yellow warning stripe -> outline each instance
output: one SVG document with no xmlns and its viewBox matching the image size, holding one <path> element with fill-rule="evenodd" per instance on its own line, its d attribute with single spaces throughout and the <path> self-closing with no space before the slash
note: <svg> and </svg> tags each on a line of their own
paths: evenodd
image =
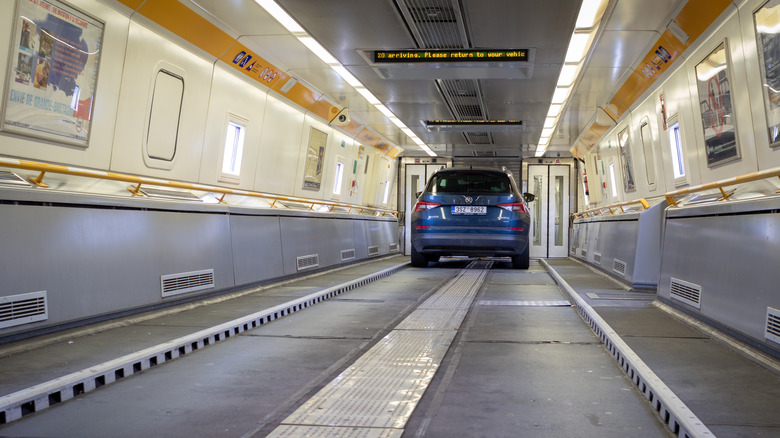
<svg viewBox="0 0 780 438">
<path fill-rule="evenodd" d="M 342 110 L 321 98 L 321 93 L 312 90 L 300 83 L 296 83 L 286 92 L 280 91 L 291 77 L 195 12 L 177 0 L 117 0 L 122 4 L 203 50 L 244 75 L 265 86 L 276 91 L 297 105 L 329 122 Z M 360 123 L 353 120 L 350 124 L 344 127 L 347 132 L 354 135 L 367 145 L 387 152 L 390 148 L 381 137 L 363 127 Z M 401 148 L 393 148 L 400 154 Z"/>
</svg>

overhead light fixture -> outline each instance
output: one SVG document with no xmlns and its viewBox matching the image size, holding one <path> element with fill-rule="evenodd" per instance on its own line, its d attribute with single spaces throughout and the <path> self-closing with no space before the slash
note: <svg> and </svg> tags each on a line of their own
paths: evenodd
<svg viewBox="0 0 780 438">
<path fill-rule="evenodd" d="M 557 117 L 560 113 L 562 108 L 562 104 L 551 104 L 548 112 L 547 117 Z"/>
<path fill-rule="evenodd" d="M 590 33 L 579 33 L 575 32 L 571 38 L 564 61 L 566 63 L 579 63 L 584 57 L 589 47 Z"/>
<path fill-rule="evenodd" d="M 360 87 L 355 87 L 356 91 L 364 97 L 370 104 L 374 105 L 381 104 L 381 101 L 377 98 L 367 89 L 365 87 L 359 86 Z"/>
<path fill-rule="evenodd" d="M 340 63 L 323 47 L 315 40 L 309 36 L 299 36 L 298 39 L 325 63 L 332 66 L 335 65 L 340 65 Z"/>
<path fill-rule="evenodd" d="M 576 29 L 591 28 L 600 20 L 607 3 L 606 0 L 583 0 L 583 1 L 575 26 Z"/>
<path fill-rule="evenodd" d="M 557 87 L 554 92 L 552 99 L 552 104 L 563 104 L 568 97 L 571 89 L 570 87 Z"/>
<path fill-rule="evenodd" d="M 339 64 L 340 65 L 335 65 L 331 66 L 348 84 L 354 88 L 362 87 L 362 83 L 359 82 L 346 68 Z"/>
<path fill-rule="evenodd" d="M 306 34 L 305 30 L 285 11 L 273 0 L 255 0 L 256 3 L 262 7 L 290 32 L 294 34 Z"/>
<path fill-rule="evenodd" d="M 396 125 L 399 129 L 401 128 L 405 128 L 406 126 L 402 121 L 395 116 L 389 118 L 392 123 Z"/>
<path fill-rule="evenodd" d="M 555 126 L 556 122 L 556 117 L 547 117 L 543 126 L 543 128 L 552 128 Z"/>
<path fill-rule="evenodd" d="M 565 64 L 562 69 L 559 77 L 557 85 L 560 87 L 568 87 L 572 85 L 577 77 L 578 72 L 580 64 Z"/>
</svg>

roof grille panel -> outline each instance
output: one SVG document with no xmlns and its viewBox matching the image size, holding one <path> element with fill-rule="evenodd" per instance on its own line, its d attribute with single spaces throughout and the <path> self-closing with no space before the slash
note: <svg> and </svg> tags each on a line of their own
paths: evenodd
<svg viewBox="0 0 780 438">
<path fill-rule="evenodd" d="M 451 0 L 396 0 L 397 5 L 420 48 L 437 49 L 454 49 L 468 47 L 468 39 L 462 19 L 459 2 Z"/>
</svg>

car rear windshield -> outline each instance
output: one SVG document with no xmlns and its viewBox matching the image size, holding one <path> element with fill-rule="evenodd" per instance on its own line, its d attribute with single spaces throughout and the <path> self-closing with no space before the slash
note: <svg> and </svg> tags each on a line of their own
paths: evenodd
<svg viewBox="0 0 780 438">
<path fill-rule="evenodd" d="M 506 174 L 485 172 L 468 171 L 464 172 L 449 172 L 436 175 L 431 182 L 429 190 L 433 194 L 456 193 L 478 193 L 501 194 L 511 194 L 512 190 L 509 178 Z"/>
</svg>

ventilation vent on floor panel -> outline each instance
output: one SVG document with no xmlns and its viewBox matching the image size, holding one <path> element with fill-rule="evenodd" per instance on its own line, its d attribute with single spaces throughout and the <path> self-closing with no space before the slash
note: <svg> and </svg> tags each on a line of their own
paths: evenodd
<svg viewBox="0 0 780 438">
<path fill-rule="evenodd" d="M 379 255 L 379 247 L 377 246 L 369 246 L 368 249 L 368 255 L 370 256 L 374 256 Z"/>
<path fill-rule="evenodd" d="M 161 288 L 163 297 L 191 292 L 207 289 L 215 287 L 214 280 L 214 269 L 202 270 L 183 273 L 165 275 L 161 276 Z"/>
<path fill-rule="evenodd" d="M 46 291 L 35 292 L 10 296 L 0 297 L 0 328 L 10 327 L 48 319 L 47 304 L 47 295 Z"/>
<path fill-rule="evenodd" d="M 594 252 L 593 254 L 594 258 L 594 262 L 600 264 L 602 263 L 602 257 L 601 253 L 598 253 Z"/>
<path fill-rule="evenodd" d="M 765 334 L 766 339 L 773 341 L 780 344 L 780 310 L 769 307 L 768 306 L 767 310 L 766 333 Z"/>
<path fill-rule="evenodd" d="M 341 253 L 341 261 L 345 261 L 352 260 L 356 258 L 356 250 L 354 249 L 348 249 L 346 250 L 342 250 Z"/>
<path fill-rule="evenodd" d="M 397 243 L 393 243 L 389 245 L 389 252 L 397 252 L 399 249 L 399 244 Z"/>
<path fill-rule="evenodd" d="M 582 257 L 584 258 L 587 257 L 587 250 L 584 248 L 583 248 L 580 250 L 581 256 Z"/>
<path fill-rule="evenodd" d="M 312 254 L 314 255 L 298 256 L 296 264 L 298 271 L 308 269 L 314 268 L 319 266 L 318 254 Z"/>
<path fill-rule="evenodd" d="M 621 276 L 625 276 L 626 270 L 626 263 L 623 261 L 616 259 L 613 262 L 613 271 L 621 275 Z"/>
<path fill-rule="evenodd" d="M 671 278 L 671 289 L 670 294 L 671 298 L 687 304 L 699 309 L 701 305 L 701 286 L 681 280 L 675 278 Z"/>
<path fill-rule="evenodd" d="M 0 185 L 23 186 L 30 186 L 30 183 L 23 178 L 17 174 L 13 172 L 5 170 L 0 170 Z"/>
</svg>

